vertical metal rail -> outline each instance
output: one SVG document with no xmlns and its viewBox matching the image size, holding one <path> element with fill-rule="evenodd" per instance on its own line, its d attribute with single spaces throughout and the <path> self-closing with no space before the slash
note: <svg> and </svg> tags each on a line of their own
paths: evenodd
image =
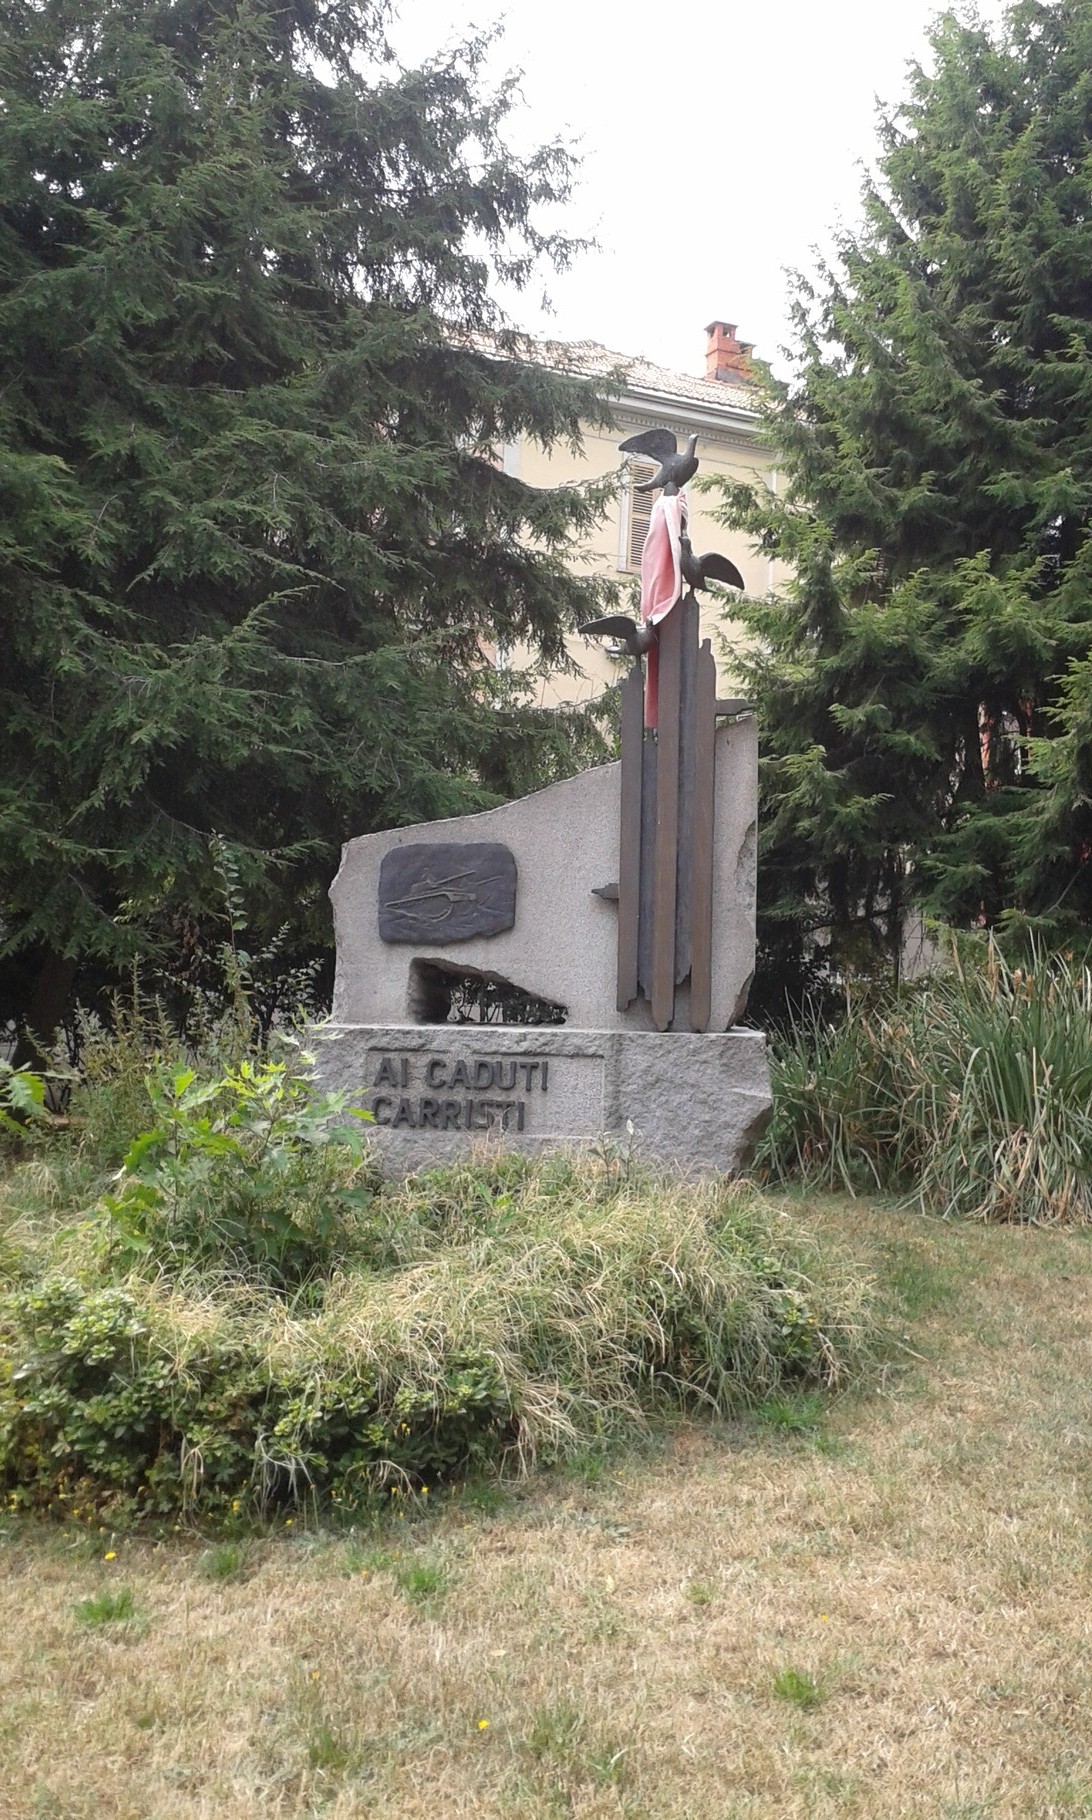
<svg viewBox="0 0 1092 1820">
<path fill-rule="evenodd" d="M 711 1016 L 712 960 L 712 920 L 715 788 L 716 670 L 709 639 L 703 641 L 697 657 L 694 716 L 695 738 L 695 761 L 690 900 L 691 922 L 691 970 L 690 1021 L 694 1031 L 707 1031 Z"/>
<path fill-rule="evenodd" d="M 677 852 L 678 856 L 675 919 L 675 984 L 680 985 L 690 976 L 692 962 L 692 924 L 691 901 L 696 755 L 695 701 L 699 638 L 699 607 L 693 591 L 689 591 L 672 611 L 680 620 L 680 678 Z"/>
<path fill-rule="evenodd" d="M 674 610 L 659 625 L 659 639 L 657 795 L 653 863 L 652 982 L 651 1005 L 653 1026 L 660 1031 L 668 1029 L 673 1019 L 675 998 L 675 935 L 678 852 L 681 665 L 681 641 L 685 616 Z"/>
<path fill-rule="evenodd" d="M 643 766 L 644 681 L 641 666 L 638 661 L 621 686 L 621 790 L 617 969 L 617 1009 L 625 1011 L 638 995 L 638 954 L 641 884 L 641 842 Z"/>
<path fill-rule="evenodd" d="M 657 794 L 657 774 L 658 746 L 656 738 L 645 735 L 642 752 L 642 793 L 641 876 L 638 945 L 638 991 L 650 1004 L 652 992 L 652 949 L 654 881 L 653 872 Z"/>
</svg>

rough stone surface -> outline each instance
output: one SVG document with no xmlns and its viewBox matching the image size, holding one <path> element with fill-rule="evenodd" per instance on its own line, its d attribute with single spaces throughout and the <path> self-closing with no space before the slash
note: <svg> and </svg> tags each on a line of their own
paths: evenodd
<svg viewBox="0 0 1092 1820">
<path fill-rule="evenodd" d="M 484 1144 L 531 1151 L 545 1146 L 592 1144 L 605 1137 L 633 1147 L 638 1156 L 694 1174 L 733 1173 L 747 1166 L 755 1143 L 769 1115 L 771 1101 L 764 1037 L 751 1029 L 705 1034 L 483 1025 L 386 1025 L 328 1025 L 319 1052 L 319 1069 L 324 1087 L 344 1090 L 378 1117 L 372 1132 L 384 1171 L 396 1176 Z"/>
<path fill-rule="evenodd" d="M 616 1010 L 617 905 L 594 894 L 618 879 L 620 765 L 597 768 L 486 813 L 362 836 L 347 843 L 331 893 L 334 906 L 337 960 L 333 1015 L 337 1024 L 397 1024 L 418 1016 L 410 978 L 414 959 L 461 966 L 505 979 L 522 990 L 565 1007 L 567 1030 L 651 1029 L 650 1007 L 641 999 L 623 1013 Z M 515 922 L 507 931 L 446 946 L 383 942 L 379 933 L 379 872 L 384 855 L 400 846 L 457 842 L 503 842 L 515 856 L 518 878 Z M 713 941 L 712 1031 L 723 1031 L 741 1014 L 754 965 L 755 857 L 757 730 L 753 718 L 717 729 Z M 675 1030 L 686 1030 L 686 988 L 678 992 Z"/>
</svg>

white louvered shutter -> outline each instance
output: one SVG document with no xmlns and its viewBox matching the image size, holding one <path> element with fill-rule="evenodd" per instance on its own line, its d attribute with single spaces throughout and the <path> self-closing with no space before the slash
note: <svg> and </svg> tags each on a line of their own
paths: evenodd
<svg viewBox="0 0 1092 1820">
<path fill-rule="evenodd" d="M 636 484 L 649 480 L 658 469 L 655 463 L 632 459 L 630 464 L 626 550 L 626 569 L 639 573 L 642 553 L 649 526 L 652 507 L 656 495 L 652 492 L 640 493 L 635 491 Z"/>
</svg>

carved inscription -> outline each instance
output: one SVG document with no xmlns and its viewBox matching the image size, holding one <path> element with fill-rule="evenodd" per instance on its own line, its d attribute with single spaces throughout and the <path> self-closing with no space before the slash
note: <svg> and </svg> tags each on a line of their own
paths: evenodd
<svg viewBox="0 0 1092 1820">
<path fill-rule="evenodd" d="M 381 862 L 378 891 L 379 934 L 386 942 L 441 945 L 500 933 L 514 926 L 517 878 L 516 860 L 509 848 L 499 843 L 418 843 L 390 849 Z"/>
<path fill-rule="evenodd" d="M 557 1128 L 583 1133 L 598 1131 L 602 1120 L 602 1059 L 534 1054 L 459 1056 L 444 1053 L 373 1050 L 368 1052 L 364 1102 L 379 1126 L 397 1130 L 476 1133 L 499 1132 L 542 1134 Z M 553 1107 L 550 1091 L 559 1085 L 561 1100 Z"/>
<path fill-rule="evenodd" d="M 369 1105 L 377 1124 L 399 1128 L 468 1131 L 506 1130 L 523 1131 L 527 1123 L 527 1095 L 533 1092 L 547 1093 L 549 1081 L 549 1059 L 544 1057 L 519 1057 L 454 1059 L 440 1055 L 416 1056 L 383 1054 L 374 1070 Z"/>
</svg>

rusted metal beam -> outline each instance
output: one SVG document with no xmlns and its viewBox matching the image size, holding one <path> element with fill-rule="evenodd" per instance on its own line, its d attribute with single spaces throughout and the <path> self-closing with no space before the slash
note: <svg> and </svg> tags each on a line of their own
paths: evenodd
<svg viewBox="0 0 1092 1820">
<path fill-rule="evenodd" d="M 694 1031 L 707 1031 L 711 1015 L 712 961 L 712 923 L 715 787 L 716 668 L 709 639 L 705 639 L 698 653 L 694 705 L 695 754 L 690 897 L 691 925 L 691 968 L 690 1021 Z"/>
<path fill-rule="evenodd" d="M 676 907 L 678 856 L 681 660 L 684 617 L 676 610 L 668 614 L 659 626 L 659 709 L 656 812 L 653 865 L 652 985 L 651 1002 L 653 1026 L 660 1031 L 668 1029 L 674 1016 Z"/>
<path fill-rule="evenodd" d="M 695 697 L 700 623 L 698 603 L 692 591 L 687 593 L 672 611 L 680 619 L 679 790 L 677 849 L 678 854 L 675 921 L 675 982 L 677 986 L 687 979 L 691 970 L 691 901 L 695 763 Z"/>
<path fill-rule="evenodd" d="M 638 661 L 621 686 L 621 791 L 617 952 L 617 1008 L 624 1012 L 638 995 L 638 955 L 641 885 L 641 843 L 643 763 L 644 677 Z"/>
<path fill-rule="evenodd" d="M 652 990 L 652 949 L 655 835 L 658 749 L 656 738 L 645 736 L 642 754 L 642 796 L 641 875 L 638 947 L 638 973 L 639 993 L 650 1002 Z"/>
</svg>

